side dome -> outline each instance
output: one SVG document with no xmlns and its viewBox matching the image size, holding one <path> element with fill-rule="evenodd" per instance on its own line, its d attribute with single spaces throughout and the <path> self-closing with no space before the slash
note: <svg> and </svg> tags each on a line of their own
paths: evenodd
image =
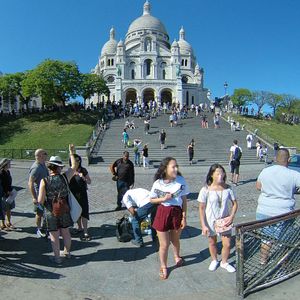
<svg viewBox="0 0 300 300">
<path fill-rule="evenodd" d="M 128 30 L 127 35 L 135 31 L 147 29 L 156 31 L 166 34 L 164 35 L 168 35 L 168 34 L 164 25 L 158 18 L 154 17 L 150 14 L 150 4 L 147 0 L 144 5 L 143 15 L 138 18 L 131 23 Z"/>
<path fill-rule="evenodd" d="M 101 52 L 101 56 L 106 55 L 112 55 L 116 54 L 117 50 L 117 46 L 118 44 L 116 40 L 115 39 L 115 32 L 114 28 L 111 28 L 110 33 L 110 37 L 109 41 L 106 42 L 102 48 Z"/>
</svg>

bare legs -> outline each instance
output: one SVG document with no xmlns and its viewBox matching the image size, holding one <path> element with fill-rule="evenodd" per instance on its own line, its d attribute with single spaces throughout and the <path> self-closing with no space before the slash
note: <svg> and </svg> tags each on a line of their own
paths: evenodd
<svg viewBox="0 0 300 300">
<path fill-rule="evenodd" d="M 86 218 L 82 217 L 80 217 L 77 223 L 78 225 L 78 230 L 82 230 L 83 228 L 84 234 L 88 234 L 88 220 Z"/>
<path fill-rule="evenodd" d="M 53 251 L 55 257 L 57 260 L 60 256 L 60 243 L 59 239 L 60 235 L 63 237 L 64 243 L 64 251 L 67 255 L 68 254 L 70 253 L 71 243 L 71 236 L 69 230 L 69 228 L 62 228 L 59 230 L 50 232 L 50 238 Z"/>
<path fill-rule="evenodd" d="M 227 263 L 227 261 L 229 257 L 230 252 L 231 236 L 222 236 L 222 253 L 221 251 L 222 258 L 222 262 L 223 264 Z M 217 237 L 215 236 L 207 238 L 209 239 L 209 251 L 212 258 L 212 260 L 217 260 Z"/>
<path fill-rule="evenodd" d="M 174 257 L 176 262 L 181 259 L 180 258 L 180 243 L 179 239 L 181 234 L 181 229 L 178 230 L 173 230 L 166 232 L 161 232 L 157 231 L 157 233 L 159 241 L 159 255 L 161 266 L 161 268 L 167 268 L 168 249 L 171 241 L 173 249 Z"/>
</svg>

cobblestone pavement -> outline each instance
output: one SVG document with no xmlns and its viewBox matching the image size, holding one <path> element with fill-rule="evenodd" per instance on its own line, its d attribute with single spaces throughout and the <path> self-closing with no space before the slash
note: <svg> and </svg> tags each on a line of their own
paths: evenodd
<svg viewBox="0 0 300 300">
<path fill-rule="evenodd" d="M 107 167 L 88 167 L 93 182 L 89 189 L 89 197 L 91 213 L 90 220 L 90 232 L 93 239 L 89 242 L 81 242 L 76 236 L 73 240 L 72 249 L 73 258 L 64 262 L 63 267 L 54 267 L 49 261 L 47 256 L 51 255 L 50 243 L 42 239 L 36 239 L 30 196 L 26 188 L 28 168 L 31 162 L 14 162 L 12 169 L 14 184 L 20 189 L 13 217 L 13 221 L 19 230 L 5 234 L 1 232 L 0 249 L 0 280 L 2 289 L 1 296 L 5 299 L 29 298 L 36 297 L 40 299 L 190 299 L 235 299 L 235 276 L 219 269 L 214 273 L 208 272 L 209 256 L 207 245 L 207 240 L 201 236 L 201 231 L 199 227 L 198 206 L 196 199 L 205 179 L 208 167 L 185 167 L 181 169 L 189 185 L 191 193 L 188 205 L 188 226 L 182 235 L 182 254 L 186 261 L 185 266 L 179 269 L 171 268 L 170 278 L 163 282 L 158 279 L 158 272 L 159 266 L 157 252 L 157 246 L 152 244 L 148 236 L 145 237 L 146 247 L 141 249 L 135 247 L 129 243 L 118 243 L 115 237 L 115 220 L 125 212 L 113 212 L 116 205 L 116 188 Z M 237 223 L 254 219 L 258 193 L 255 189 L 255 180 L 263 166 L 259 165 L 241 166 L 241 184 L 235 188 L 239 203 L 239 209 L 236 220 Z M 299 278 L 295 278 L 255 294 L 250 295 L 248 299 L 281 299 L 288 297 L 296 299 L 300 291 L 298 282 Z M 150 189 L 155 170 L 139 168 L 136 171 L 136 187 L 144 187 Z M 170 252 L 169 262 L 170 266 L 175 265 Z M 234 264 L 234 249 L 232 249 L 231 260 Z"/>
</svg>

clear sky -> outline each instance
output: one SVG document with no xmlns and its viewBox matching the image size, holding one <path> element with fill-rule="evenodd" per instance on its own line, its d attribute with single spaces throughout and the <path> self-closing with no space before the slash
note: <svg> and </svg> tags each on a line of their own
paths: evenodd
<svg viewBox="0 0 300 300">
<path fill-rule="evenodd" d="M 243 87 L 255 90 L 266 90 L 278 93 L 289 93 L 300 97 L 300 0 L 151 0 L 151 13 L 163 22 L 169 34 L 171 43 L 175 39 L 182 24 L 185 28 L 187 41 L 192 45 L 199 64 L 205 71 L 205 86 L 211 89 L 212 97 L 224 95 L 224 81 L 229 83 L 229 94 L 234 88 Z M 88 72 L 95 66 L 102 47 L 109 37 L 110 26 L 115 26 L 117 40 L 123 39 L 131 22 L 142 14 L 143 0 L 0 0 L 0 70 L 4 73 L 11 73 L 30 69 L 46 58 L 76 61 L 82 72 Z"/>
</svg>

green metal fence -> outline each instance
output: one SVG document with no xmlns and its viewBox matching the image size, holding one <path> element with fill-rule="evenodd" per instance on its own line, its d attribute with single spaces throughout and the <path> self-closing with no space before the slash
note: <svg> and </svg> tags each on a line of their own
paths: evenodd
<svg viewBox="0 0 300 300">
<path fill-rule="evenodd" d="M 11 159 L 19 159 L 34 160 L 35 158 L 34 154 L 36 149 L 0 149 L 0 157 L 4 158 L 3 157 Z M 64 161 L 68 160 L 69 156 L 69 154 L 68 149 L 46 149 L 44 150 L 48 153 L 48 157 L 53 156 L 60 156 Z"/>
<path fill-rule="evenodd" d="M 300 273 L 300 209 L 290 213 L 260 221 L 256 221 L 248 223 L 240 224 L 236 226 L 236 251 L 237 271 L 236 275 L 237 289 L 237 294 L 243 298 L 250 293 L 273 285 L 287 279 Z"/>
</svg>

